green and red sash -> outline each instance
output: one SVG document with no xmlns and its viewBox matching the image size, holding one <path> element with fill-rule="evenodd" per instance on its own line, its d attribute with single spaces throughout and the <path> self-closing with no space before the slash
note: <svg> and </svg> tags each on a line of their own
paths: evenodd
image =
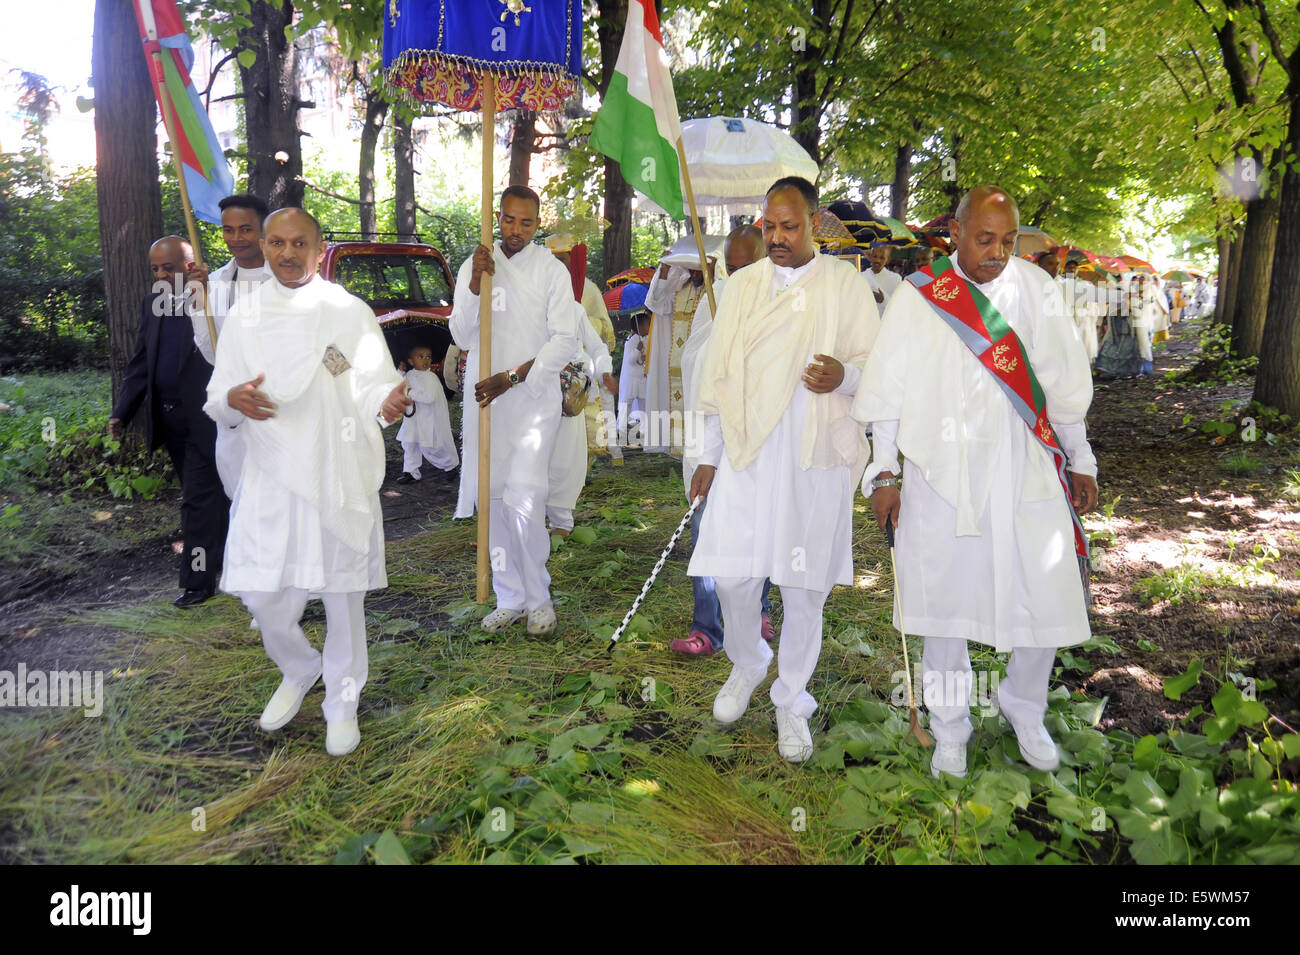
<svg viewBox="0 0 1300 955">
<path fill-rule="evenodd" d="M 940 257 L 931 265 L 906 277 L 938 315 L 956 334 L 994 378 L 1034 437 L 1051 455 L 1068 504 L 1073 524 L 1076 554 L 1086 562 L 1088 555 L 1087 537 L 1071 502 L 1071 492 L 1066 474 L 1067 458 L 1047 418 L 1045 396 L 1028 359 L 1023 343 L 1007 321 L 975 284 L 962 278 L 955 270 L 947 257 Z"/>
</svg>

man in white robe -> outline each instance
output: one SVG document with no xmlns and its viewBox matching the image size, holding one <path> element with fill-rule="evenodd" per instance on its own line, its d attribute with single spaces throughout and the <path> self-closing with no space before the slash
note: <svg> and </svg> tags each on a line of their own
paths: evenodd
<svg viewBox="0 0 1300 955">
<path fill-rule="evenodd" d="M 391 424 L 410 404 L 372 311 L 362 300 L 316 274 L 323 245 L 318 222 L 300 209 L 282 209 L 266 218 L 264 248 L 275 278 L 236 302 L 221 333 L 204 411 L 221 426 L 241 430 L 246 451 L 231 511 L 221 589 L 239 595 L 258 624 L 267 653 L 283 673 L 283 681 L 266 706 L 259 724 L 267 732 L 282 728 L 296 715 L 308 690 L 324 675 L 327 753 L 340 757 L 358 746 L 357 701 L 367 676 L 364 594 L 386 586 L 383 523 L 378 492 L 384 473 L 384 448 L 378 417 Z M 319 595 L 327 614 L 323 655 L 310 645 L 299 624 L 307 600 Z"/>
<path fill-rule="evenodd" d="M 1084 420 L 1092 395 L 1091 375 L 1057 286 L 1042 270 L 1012 255 L 1020 222 L 1013 199 L 997 187 L 980 187 L 963 198 L 951 227 L 957 251 L 946 280 L 972 280 L 1019 337 L 1045 396 L 1047 416 L 1069 461 L 1072 501 L 1067 499 L 1050 453 L 1037 441 L 996 380 L 910 281 L 894 295 L 853 405 L 854 417 L 873 424 L 873 459 L 862 480 L 880 525 L 896 526 L 897 592 L 894 626 L 925 637 L 922 664 L 931 731 L 937 743 L 931 764 L 932 774 L 965 775 L 972 676 L 966 641 L 973 640 L 1011 654 L 998 702 L 1015 731 L 1023 758 L 1038 769 L 1054 770 L 1060 756 L 1043 723 L 1056 648 L 1085 642 L 1089 627 L 1070 507 L 1084 513 L 1096 503 L 1096 464 L 1087 441 Z M 901 497 L 895 478 L 899 451 L 904 457 Z"/>
<path fill-rule="evenodd" d="M 611 376 L 597 375 L 590 384 L 588 401 L 583 413 L 586 432 L 585 446 L 587 450 L 588 469 L 596 456 L 605 455 L 611 457 L 612 466 L 623 466 L 624 460 L 618 437 L 617 420 L 618 382 Z M 611 354 L 616 345 L 615 331 L 606 306 L 598 288 L 584 272 L 581 276 L 582 290 L 580 301 L 587 324 L 603 344 L 607 355 Z M 585 263 L 586 246 L 576 242 L 572 235 L 562 234 L 546 238 L 545 244 L 565 267 L 573 278 L 579 265 L 572 260 L 573 249 L 578 248 Z M 595 354 L 584 346 L 584 350 L 594 362 Z"/>
<path fill-rule="evenodd" d="M 725 725 L 741 718 L 773 655 L 761 632 L 760 597 L 766 578 L 781 587 L 783 614 L 776 681 L 771 688 L 780 754 L 792 763 L 806 760 L 813 752 L 808 720 L 817 707 L 807 688 L 820 652 L 823 606 L 833 584 L 852 584 L 852 497 L 868 451 L 862 427 L 849 415 L 853 395 L 880 323 L 872 298 L 863 295 L 861 275 L 850 263 L 817 253 L 812 237 L 817 206 L 816 189 L 804 179 L 780 179 L 767 194 L 763 218 L 767 257 L 729 277 L 700 373 L 699 411 L 706 416 L 705 434 L 689 497 L 710 499 L 687 573 L 714 578 L 726 628 L 724 648 L 734 668 L 714 701 L 714 718 Z"/>
<path fill-rule="evenodd" d="M 868 278 L 874 282 L 874 288 L 879 291 L 878 308 L 882 316 L 889 299 L 902 281 L 902 277 L 887 267 L 891 254 L 891 247 L 884 242 L 874 242 L 868 252 L 870 267 Z"/>
<path fill-rule="evenodd" d="M 1092 283 L 1077 277 L 1077 270 L 1067 270 L 1060 282 L 1067 315 L 1075 326 L 1078 336 L 1091 364 L 1097 357 L 1099 344 L 1097 334 L 1098 322 L 1104 308 L 1098 303 L 1096 287 Z"/>
<path fill-rule="evenodd" d="M 567 537 L 574 527 L 573 509 L 586 482 L 589 462 L 585 408 L 583 413 L 569 417 L 561 416 L 556 439 L 549 462 L 549 488 L 546 511 L 551 533 Z M 575 321 L 580 347 L 570 360 L 582 365 L 588 377 L 588 408 L 596 399 L 596 394 L 602 384 L 607 391 L 613 382 L 611 356 L 602 339 L 580 312 Z"/>
<path fill-rule="evenodd" d="M 665 452 L 680 460 L 683 452 L 683 424 L 684 392 L 681 379 L 681 358 L 699 301 L 707 297 L 704 275 L 699 266 L 699 256 L 695 237 L 688 234 L 677 241 L 663 260 L 647 294 L 646 305 L 654 316 L 649 339 L 649 359 L 647 369 L 647 425 L 649 429 L 645 450 L 652 452 Z M 716 260 L 722 237 L 703 236 L 702 241 L 710 268 Z"/>
<path fill-rule="evenodd" d="M 240 296 L 252 293 L 273 275 L 262 252 L 263 222 L 269 211 L 265 201 L 253 195 L 237 194 L 220 199 L 222 237 L 233 258 L 210 273 L 196 266 L 191 276 L 204 288 L 218 338 L 230 309 Z M 237 428 L 218 427 L 215 449 L 216 466 L 226 494 L 233 500 L 237 478 L 241 470 L 244 450 L 240 432 Z M 190 310 L 196 346 L 210 364 L 215 363 L 215 352 L 201 299 Z"/>
<path fill-rule="evenodd" d="M 698 409 L 700 387 L 699 372 L 712 331 L 713 317 L 708 298 L 704 296 L 698 304 L 687 343 L 682 351 L 682 378 L 684 394 L 684 423 L 683 484 L 689 501 L 690 489 L 701 451 L 702 419 Z M 686 655 L 711 655 L 723 647 L 724 628 L 715 582 L 709 576 L 692 576 L 691 580 L 693 592 L 693 612 L 690 631 L 686 637 L 673 640 L 669 649 Z M 763 258 L 765 254 L 762 232 L 754 225 L 738 227 L 727 236 L 723 252 L 725 273 L 714 282 L 715 297 L 720 301 L 727 276 Z M 761 629 L 764 640 L 769 642 L 775 638 L 775 631 L 771 621 L 770 580 L 765 583 L 760 599 Z M 700 529 L 706 506 L 703 502 L 693 515 L 691 525 L 692 551 L 700 538 Z"/>
<path fill-rule="evenodd" d="M 464 401 L 461 482 L 456 518 L 470 518 L 475 512 L 478 484 L 478 410 L 492 403 L 490 469 L 492 583 L 498 606 L 480 622 L 485 632 L 497 632 L 526 619 L 529 633 L 540 634 L 555 630 L 556 618 L 549 591 L 550 578 L 546 565 L 551 547 L 545 524 L 549 463 L 561 417 L 560 372 L 578 351 L 578 310 L 568 272 L 545 247 L 532 241 L 539 225 L 539 198 L 527 187 L 511 186 L 503 192 L 498 220 L 503 238 L 490 250 L 481 245 L 460 268 L 449 327 L 457 345 L 468 350 L 465 393 L 468 400 L 472 381 L 475 401 Z M 478 346 L 480 278 L 485 272 L 492 275 L 492 376 L 482 377 Z"/>
</svg>

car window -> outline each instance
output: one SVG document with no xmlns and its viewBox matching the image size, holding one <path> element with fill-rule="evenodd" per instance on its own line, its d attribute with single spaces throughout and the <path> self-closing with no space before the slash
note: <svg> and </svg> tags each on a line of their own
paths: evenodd
<svg viewBox="0 0 1300 955">
<path fill-rule="evenodd" d="M 334 280 L 378 310 L 408 307 L 450 306 L 452 301 L 451 290 L 441 263 L 436 257 L 410 254 L 369 254 L 355 253 L 341 256 L 337 261 Z"/>
</svg>

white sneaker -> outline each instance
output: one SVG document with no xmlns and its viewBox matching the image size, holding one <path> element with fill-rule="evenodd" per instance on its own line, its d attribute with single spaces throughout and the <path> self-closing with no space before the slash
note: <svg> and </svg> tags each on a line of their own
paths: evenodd
<svg viewBox="0 0 1300 955">
<path fill-rule="evenodd" d="M 327 730 L 325 747 L 328 754 L 337 757 L 346 755 L 356 749 L 360 741 L 360 736 L 358 722 L 355 717 L 349 719 L 327 720 Z"/>
<path fill-rule="evenodd" d="M 1032 726 L 1021 724 L 1012 719 L 1000 700 L 1001 686 L 999 686 L 999 707 L 1003 715 L 1014 730 L 1024 762 L 1035 768 L 1050 772 L 1056 770 L 1060 764 L 1060 751 L 1041 721 Z"/>
<path fill-rule="evenodd" d="M 481 623 L 482 630 L 489 633 L 496 633 L 524 620 L 528 615 L 525 611 L 502 608 L 498 608 L 482 618 Z"/>
<path fill-rule="evenodd" d="M 259 728 L 269 732 L 277 730 L 288 724 L 297 714 L 306 695 L 319 679 L 321 670 L 318 665 L 314 676 L 303 686 L 285 679 L 270 698 L 259 720 Z"/>
<path fill-rule="evenodd" d="M 786 708 L 776 706 L 775 714 L 778 738 L 778 753 L 791 763 L 800 763 L 810 758 L 813 752 L 812 739 L 807 719 L 796 715 Z"/>
<path fill-rule="evenodd" d="M 528 613 L 527 630 L 529 634 L 538 635 L 555 631 L 557 620 L 552 601 L 547 602 Z"/>
<path fill-rule="evenodd" d="M 935 750 L 931 762 L 931 773 L 934 778 L 939 779 L 942 772 L 957 778 L 964 778 L 966 774 L 966 745 L 960 742 L 936 740 Z"/>
<path fill-rule="evenodd" d="M 740 667 L 733 665 L 731 674 L 716 696 L 713 708 L 714 720 L 724 725 L 733 723 L 741 718 L 746 711 L 753 692 L 763 681 L 766 676 L 766 666 L 746 674 Z"/>
</svg>

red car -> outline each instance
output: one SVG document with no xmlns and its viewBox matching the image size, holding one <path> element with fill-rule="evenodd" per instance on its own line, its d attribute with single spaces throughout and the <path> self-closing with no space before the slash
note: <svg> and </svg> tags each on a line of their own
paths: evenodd
<svg viewBox="0 0 1300 955">
<path fill-rule="evenodd" d="M 441 376 L 443 363 L 452 341 L 448 325 L 454 294 L 454 277 L 442 253 L 431 245 L 416 243 L 341 241 L 328 244 L 320 269 L 323 278 L 340 284 L 372 306 L 396 363 L 405 362 L 412 346 L 421 345 L 430 347 L 434 358 L 433 371 Z"/>
</svg>

